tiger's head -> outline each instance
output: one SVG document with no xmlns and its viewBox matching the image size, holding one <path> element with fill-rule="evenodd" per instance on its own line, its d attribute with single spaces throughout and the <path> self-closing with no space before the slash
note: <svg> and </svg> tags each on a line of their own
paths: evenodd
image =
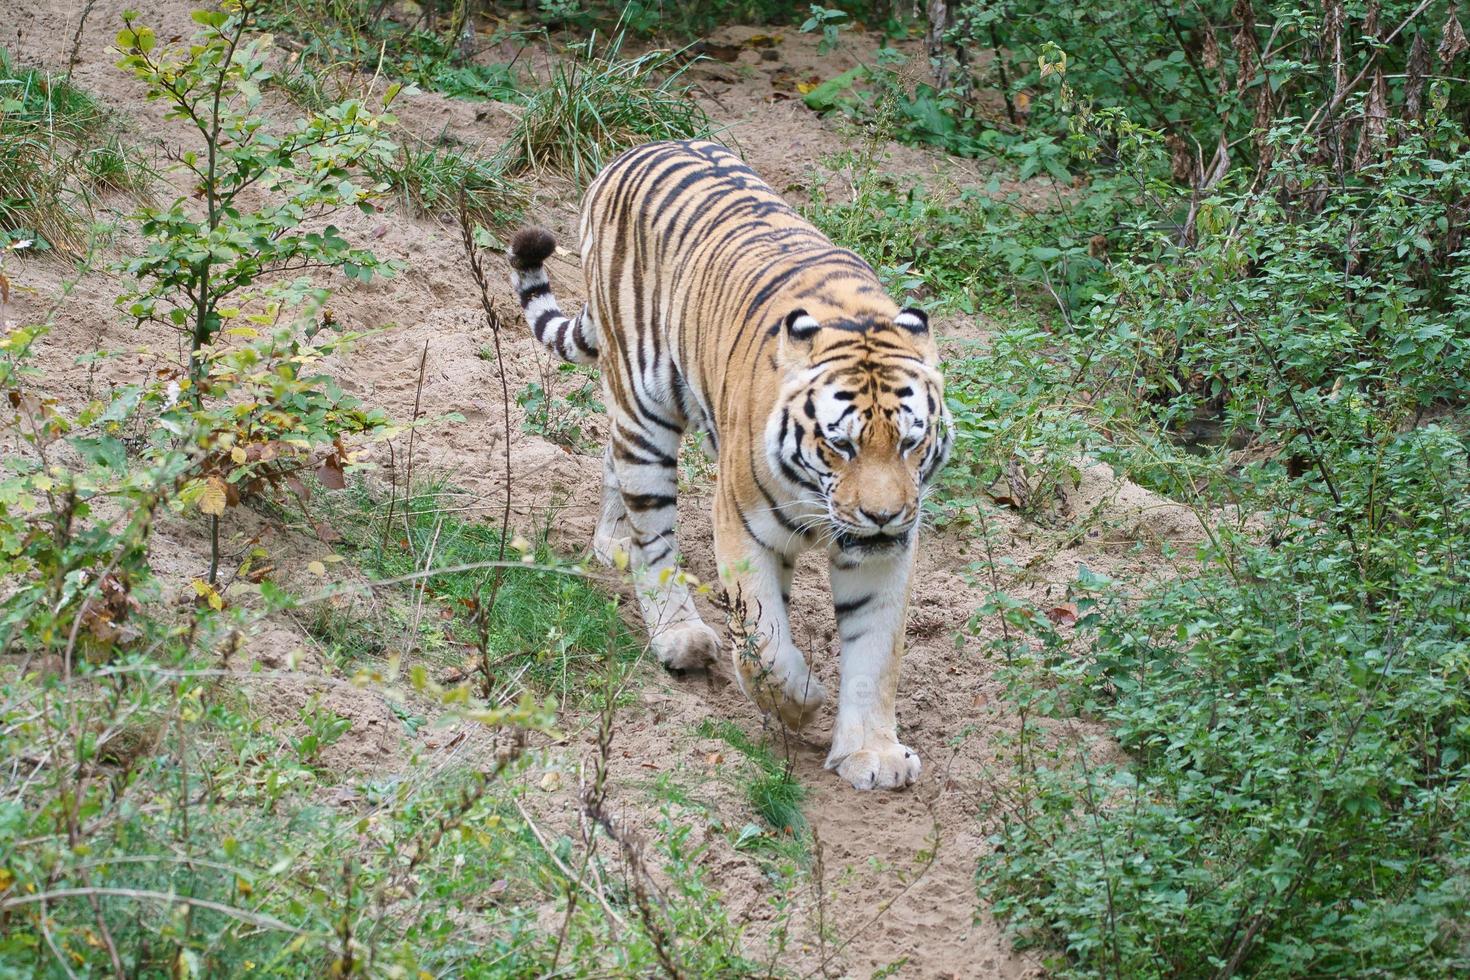
<svg viewBox="0 0 1470 980">
<path fill-rule="evenodd" d="M 766 428 L 766 451 L 772 472 L 795 488 L 803 502 L 824 508 L 832 542 L 844 551 L 869 552 L 907 546 L 919 521 L 922 495 L 948 457 L 952 437 L 936 350 L 925 313 L 910 307 L 891 317 L 878 316 L 822 322 L 802 309 L 792 310 L 773 331 L 779 334 L 777 368 L 785 373 L 781 392 Z"/>
</svg>

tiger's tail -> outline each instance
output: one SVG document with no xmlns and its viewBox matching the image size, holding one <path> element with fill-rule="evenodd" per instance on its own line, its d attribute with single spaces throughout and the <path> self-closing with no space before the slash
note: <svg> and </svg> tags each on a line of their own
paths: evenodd
<svg viewBox="0 0 1470 980">
<path fill-rule="evenodd" d="M 543 262 L 555 251 L 555 241 L 550 232 L 537 226 L 520 230 L 513 237 L 507 258 L 511 268 L 511 281 L 516 290 L 525 317 L 536 339 L 564 360 L 575 363 L 593 363 L 597 362 L 600 343 L 596 327 L 586 306 L 574 317 L 565 316 L 552 292 Z"/>
</svg>

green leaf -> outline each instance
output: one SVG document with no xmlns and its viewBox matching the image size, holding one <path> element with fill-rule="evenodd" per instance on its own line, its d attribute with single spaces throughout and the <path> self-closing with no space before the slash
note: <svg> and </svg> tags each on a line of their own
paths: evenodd
<svg viewBox="0 0 1470 980">
<path fill-rule="evenodd" d="M 127 454 L 125 445 L 112 437 L 78 438 L 70 439 L 71 444 L 85 460 L 95 465 L 104 466 L 118 474 L 125 473 L 127 468 Z"/>
<path fill-rule="evenodd" d="M 836 107 L 842 94 L 852 87 L 857 80 L 867 75 L 867 68 L 859 66 L 822 83 L 805 95 L 804 100 L 807 107 L 815 111 L 824 112 Z"/>
</svg>

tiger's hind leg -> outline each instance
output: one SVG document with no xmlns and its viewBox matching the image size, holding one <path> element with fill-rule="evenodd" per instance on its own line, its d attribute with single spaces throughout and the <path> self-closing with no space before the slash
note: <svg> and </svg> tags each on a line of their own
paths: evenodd
<svg viewBox="0 0 1470 980">
<path fill-rule="evenodd" d="M 603 524 L 599 524 L 599 536 L 606 526 L 609 542 L 615 542 L 618 523 L 626 524 L 635 586 L 653 652 L 668 668 L 683 669 L 705 666 L 719 651 L 719 635 L 701 620 L 686 584 L 680 581 L 676 535 L 677 499 L 677 454 L 682 433 L 653 420 L 641 421 L 631 413 L 611 412 L 611 437 L 604 486 Z M 615 485 L 617 500 L 612 500 Z"/>
<path fill-rule="evenodd" d="M 600 518 L 593 539 L 592 547 L 595 556 L 606 566 L 613 566 L 618 551 L 631 556 L 631 533 L 627 515 L 613 461 L 613 447 L 610 442 L 604 454 L 603 487 Z"/>
</svg>

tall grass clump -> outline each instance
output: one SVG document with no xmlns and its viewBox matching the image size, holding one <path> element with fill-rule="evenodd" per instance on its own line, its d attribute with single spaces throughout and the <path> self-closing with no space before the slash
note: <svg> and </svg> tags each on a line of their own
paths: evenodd
<svg viewBox="0 0 1470 980">
<path fill-rule="evenodd" d="M 400 196 L 409 211 L 442 218 L 457 215 L 462 200 L 465 211 L 471 218 L 488 227 L 506 226 L 519 221 L 527 201 L 524 186 L 506 175 L 499 161 L 450 148 L 410 140 L 401 144 L 395 156 L 385 161 L 376 161 L 367 168 L 371 176 Z"/>
<path fill-rule="evenodd" d="M 0 235 L 9 240 L 34 239 L 38 247 L 57 246 L 74 250 L 83 244 L 83 230 L 101 193 L 112 191 L 143 192 L 147 183 L 147 172 L 134 152 L 123 144 L 116 122 L 95 98 L 60 75 L 15 64 L 6 50 L 0 47 Z"/>
<path fill-rule="evenodd" d="M 605 164 L 630 147 L 649 141 L 708 137 L 712 122 L 680 81 L 684 68 L 678 64 L 677 51 L 657 50 L 632 58 L 622 58 L 623 35 L 618 35 L 599 53 L 594 38 L 574 50 L 575 55 L 555 64 L 546 83 L 532 96 L 508 139 L 504 155 L 508 173 L 545 169 L 571 176 L 580 185 L 586 185 Z"/>
</svg>

